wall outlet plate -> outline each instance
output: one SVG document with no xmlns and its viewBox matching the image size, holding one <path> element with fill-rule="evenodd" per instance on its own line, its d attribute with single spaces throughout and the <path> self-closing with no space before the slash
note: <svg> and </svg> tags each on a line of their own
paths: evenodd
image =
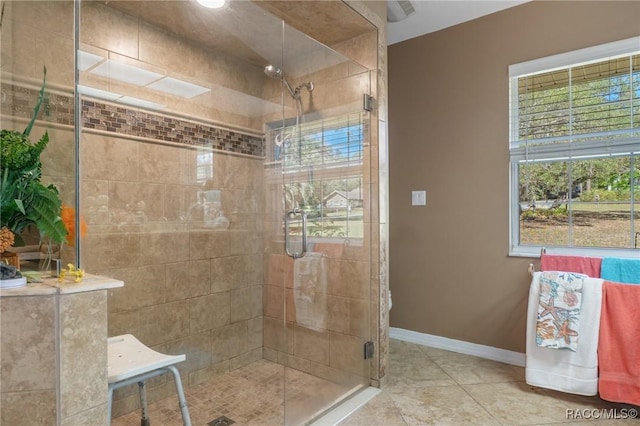
<svg viewBox="0 0 640 426">
<path fill-rule="evenodd" d="M 412 206 L 419 206 L 426 205 L 426 192 L 425 190 L 421 190 L 419 191 L 412 191 Z"/>
</svg>

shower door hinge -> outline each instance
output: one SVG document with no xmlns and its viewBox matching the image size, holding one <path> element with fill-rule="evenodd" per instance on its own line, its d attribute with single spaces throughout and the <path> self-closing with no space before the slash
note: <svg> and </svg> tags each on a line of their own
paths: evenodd
<svg viewBox="0 0 640 426">
<path fill-rule="evenodd" d="M 369 341 L 364 344 L 364 359 L 370 359 L 374 357 L 374 348 L 375 350 L 374 342 L 370 341 Z"/>
<path fill-rule="evenodd" d="M 373 96 L 367 94 L 363 94 L 363 109 L 370 112 L 373 111 L 374 107 L 375 100 Z"/>
</svg>

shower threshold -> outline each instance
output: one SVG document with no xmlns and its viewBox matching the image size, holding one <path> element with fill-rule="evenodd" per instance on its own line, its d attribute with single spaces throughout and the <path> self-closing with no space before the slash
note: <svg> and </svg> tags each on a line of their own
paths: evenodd
<svg viewBox="0 0 640 426">
<path fill-rule="evenodd" d="M 377 395 L 381 391 L 381 389 L 370 386 L 363 389 L 357 389 L 345 400 L 333 408 L 323 414 L 315 420 L 310 423 L 310 426 L 333 426 L 338 424 L 356 411 Z"/>
</svg>

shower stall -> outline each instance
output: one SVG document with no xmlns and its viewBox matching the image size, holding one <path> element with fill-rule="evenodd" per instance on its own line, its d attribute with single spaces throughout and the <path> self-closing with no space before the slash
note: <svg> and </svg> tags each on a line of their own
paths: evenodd
<svg viewBox="0 0 640 426">
<path fill-rule="evenodd" d="M 47 67 L 46 100 L 33 134 L 48 132 L 52 142 L 43 155 L 43 181 L 57 185 L 62 200 L 75 214 L 67 242 L 54 251 L 64 264 L 73 263 L 89 272 L 123 280 L 126 286 L 108 293 L 108 335 L 131 333 L 148 346 L 165 353 L 186 353 L 186 361 L 178 367 L 187 390 L 254 363 L 266 364 L 277 377 L 276 402 L 282 424 L 305 424 L 372 384 L 377 385 L 384 374 L 386 302 L 384 224 L 380 214 L 379 141 L 380 119 L 376 104 L 379 88 L 378 28 L 362 15 L 362 2 L 228 1 L 219 9 L 206 8 L 192 0 L 158 1 L 2 1 L 2 128 L 20 128 L 29 118 Z M 116 392 L 113 418 L 137 410 L 137 396 L 133 388 Z M 149 383 L 150 402 L 171 394 L 171 380 Z"/>
</svg>

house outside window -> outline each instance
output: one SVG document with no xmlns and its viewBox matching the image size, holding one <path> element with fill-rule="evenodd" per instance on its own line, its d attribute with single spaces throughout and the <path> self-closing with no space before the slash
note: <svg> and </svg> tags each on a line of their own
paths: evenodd
<svg viewBox="0 0 640 426">
<path fill-rule="evenodd" d="M 553 248 L 556 253 L 581 251 L 585 254 L 605 254 L 627 255 L 640 247 L 640 202 L 640 165 L 640 37 L 514 65 L 509 68 L 510 82 L 510 255 L 538 255 L 542 247 Z"/>
</svg>

